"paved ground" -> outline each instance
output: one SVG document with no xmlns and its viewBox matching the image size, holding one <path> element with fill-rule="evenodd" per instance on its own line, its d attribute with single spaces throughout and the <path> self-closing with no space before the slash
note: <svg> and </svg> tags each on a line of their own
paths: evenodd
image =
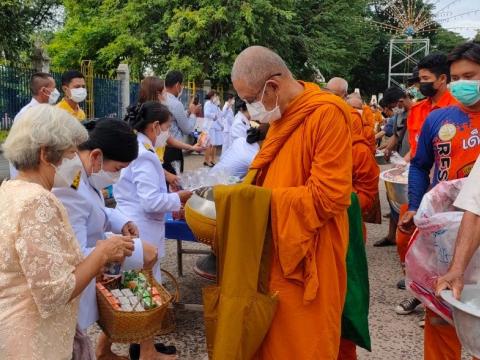
<svg viewBox="0 0 480 360">
<path fill-rule="evenodd" d="M 371 297 L 370 322 L 373 348 L 371 353 L 359 350 L 359 360 L 402 360 L 406 359 L 413 360 L 422 359 L 422 347 L 423 335 L 422 330 L 418 325 L 421 315 L 421 311 L 411 315 L 405 316 L 396 315 L 394 311 L 395 305 L 409 295 L 406 291 L 397 290 L 395 284 L 402 277 L 395 247 L 375 248 L 371 245 L 386 234 L 388 224 L 385 220 L 383 225 L 367 225 L 368 233 L 367 251 L 369 266 Z M 205 347 L 203 321 L 201 313 L 182 311 L 178 311 L 176 332 L 162 338 L 162 342 L 176 345 L 180 352 L 180 359 L 193 360 L 201 360 L 205 358 Z M 193 303 L 200 303 L 202 286 L 207 286 L 208 282 L 198 278 L 192 271 L 192 267 L 197 257 L 196 255 L 184 255 L 184 277 L 179 279 L 182 297 L 182 302 Z M 167 254 L 163 267 L 176 275 L 176 242 L 167 241 Z M 186 167 L 191 168 L 199 166 L 203 160 L 200 156 L 192 155 L 187 160 Z M 381 197 L 384 213 L 388 211 L 382 183 Z M 94 342 L 99 329 L 93 326 L 89 331 Z M 0 160 L 0 177 L 5 175 L 5 161 Z M 118 352 L 126 355 L 126 346 L 115 346 Z M 185 247 L 204 248 L 198 244 L 186 244 Z"/>
</svg>

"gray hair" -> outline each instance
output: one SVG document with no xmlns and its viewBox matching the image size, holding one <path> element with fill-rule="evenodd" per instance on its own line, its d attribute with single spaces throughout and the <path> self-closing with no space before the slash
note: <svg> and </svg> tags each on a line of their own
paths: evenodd
<svg viewBox="0 0 480 360">
<path fill-rule="evenodd" d="M 241 52 L 237 57 L 232 68 L 231 77 L 232 81 L 240 79 L 248 83 L 249 86 L 253 88 L 259 88 L 273 75 L 278 73 L 284 76 L 291 76 L 291 73 L 282 58 L 277 54 L 268 48 L 260 46 L 251 46 Z"/>
<path fill-rule="evenodd" d="M 22 170 L 37 169 L 40 162 L 40 149 L 45 146 L 46 152 L 47 160 L 54 164 L 58 163 L 67 149 L 75 147 L 84 142 L 88 139 L 88 133 L 81 123 L 67 112 L 51 105 L 45 104 L 41 104 L 29 109 L 18 119 L 14 123 L 5 142 L 2 146 L 5 158 L 11 162 L 17 170 Z"/>
</svg>

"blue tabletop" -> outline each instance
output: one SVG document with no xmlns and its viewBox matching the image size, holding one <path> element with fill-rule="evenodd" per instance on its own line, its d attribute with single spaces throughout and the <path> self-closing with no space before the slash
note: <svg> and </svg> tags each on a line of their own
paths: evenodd
<svg viewBox="0 0 480 360">
<path fill-rule="evenodd" d="M 187 241 L 196 241 L 195 237 L 185 221 L 183 220 L 174 220 L 171 213 L 168 213 L 165 218 L 166 221 L 165 226 L 165 239 L 173 239 Z"/>
</svg>

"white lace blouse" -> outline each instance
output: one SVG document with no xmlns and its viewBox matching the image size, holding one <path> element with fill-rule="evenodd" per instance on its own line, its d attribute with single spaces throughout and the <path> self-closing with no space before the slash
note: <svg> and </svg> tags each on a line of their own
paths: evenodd
<svg viewBox="0 0 480 360">
<path fill-rule="evenodd" d="M 69 301 L 75 286 L 75 278 L 73 271 L 83 258 L 74 235 L 64 208 L 54 195 L 39 185 L 18 180 L 3 182 L 0 189 L 0 358 L 5 359 L 27 360 L 46 359 L 71 359 L 77 314 L 78 300 Z"/>
</svg>

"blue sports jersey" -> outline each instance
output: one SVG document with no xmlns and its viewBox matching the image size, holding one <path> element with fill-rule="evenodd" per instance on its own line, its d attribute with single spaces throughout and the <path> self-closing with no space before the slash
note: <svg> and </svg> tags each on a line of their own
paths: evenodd
<svg viewBox="0 0 480 360">
<path fill-rule="evenodd" d="M 435 186 L 438 182 L 467 177 L 480 153 L 480 113 L 468 112 L 459 105 L 455 105 L 433 111 L 427 118 L 421 130 L 416 154 L 411 162 L 408 185 L 409 210 L 417 210 L 424 195 L 428 190 L 430 186 Z M 433 177 L 430 181 L 430 172 L 434 165 Z"/>
</svg>

